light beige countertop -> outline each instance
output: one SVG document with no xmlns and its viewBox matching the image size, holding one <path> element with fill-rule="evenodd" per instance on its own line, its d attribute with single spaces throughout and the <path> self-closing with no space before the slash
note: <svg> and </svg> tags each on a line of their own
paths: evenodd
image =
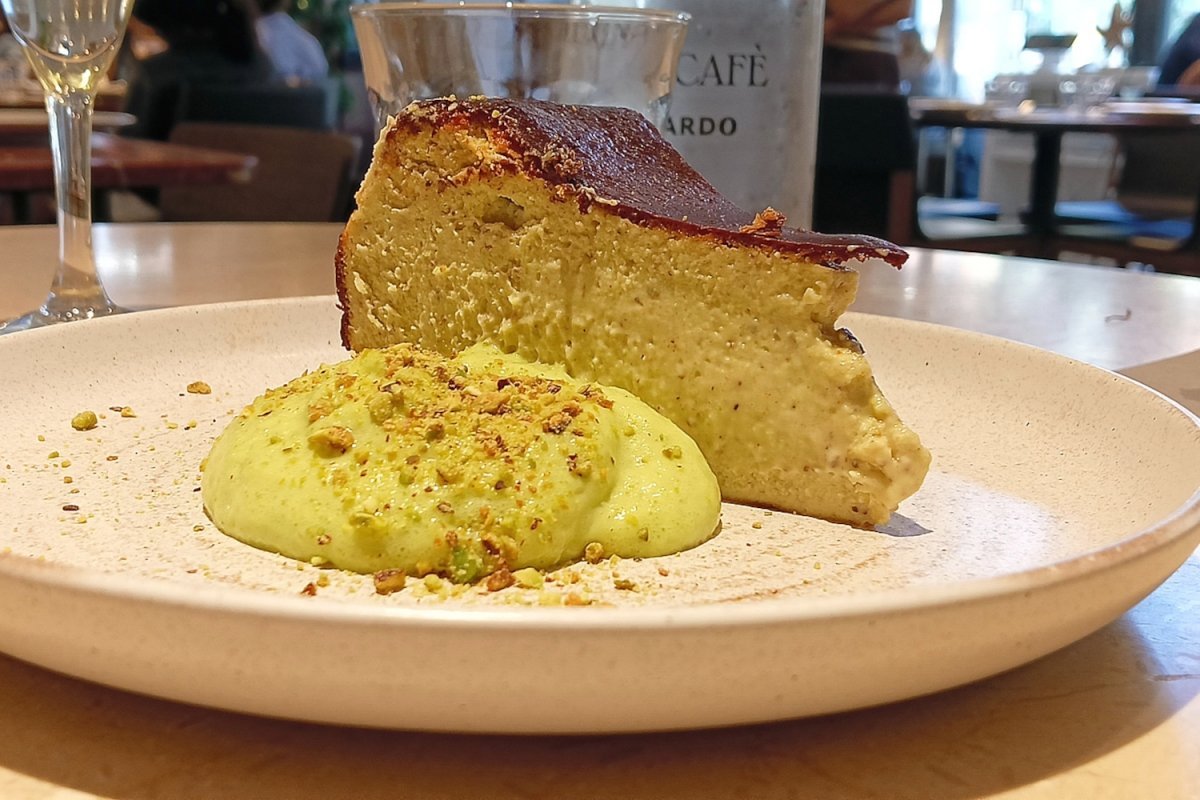
<svg viewBox="0 0 1200 800">
<path fill-rule="evenodd" d="M 0 655 L 0 798 L 239 798 L 717 798 L 1154 798 L 1164 800 L 1200 799 L 1200 556 L 1193 555 L 1178 573 L 1122 618 L 1073 646 L 1010 673 L 938 695 L 836 716 L 727 730 L 629 736 L 528 738 L 438 735 L 345 729 L 247 717 L 156 700 L 84 683 Z M 933 321 L 1024 341 L 1108 368 L 1125 369 L 1184 401 L 1200 400 L 1200 363 L 1181 354 L 1200 349 L 1200 280 L 984 255 L 917 250 L 903 271 L 866 264 L 855 310 Z M 336 225 L 190 225 L 100 226 L 94 235 L 100 268 L 115 301 L 137 307 L 332 293 Z M 39 303 L 50 280 L 55 244 L 51 228 L 0 228 L 0 319 Z"/>
<path fill-rule="evenodd" d="M 1114 269 L 981 254 L 915 249 L 909 263 L 899 272 L 877 261 L 862 267 L 859 296 L 852 310 L 940 323 L 1022 341 L 1111 369 L 1119 369 L 1200 349 L 1200 280 L 1177 276 L 1143 274 Z M 94 239 L 101 276 L 115 302 L 134 308 L 262 298 L 334 293 L 332 261 L 340 226 L 327 224 L 156 224 L 96 226 Z M 56 248 L 53 228 L 32 226 L 0 229 L 0 319 L 28 311 L 43 299 L 53 273 Z"/>
</svg>

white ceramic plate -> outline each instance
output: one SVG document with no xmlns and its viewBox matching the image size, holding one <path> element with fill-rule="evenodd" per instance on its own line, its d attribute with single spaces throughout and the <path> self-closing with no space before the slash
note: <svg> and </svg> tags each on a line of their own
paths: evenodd
<svg viewBox="0 0 1200 800">
<path fill-rule="evenodd" d="M 1200 431 L 1194 416 L 1128 379 L 1005 340 L 920 323 L 851 314 L 844 320 L 866 346 L 881 386 L 934 453 L 934 468 L 925 485 L 885 530 L 869 531 L 750 508 L 726 506 L 722 533 L 699 548 L 673 557 L 569 568 L 568 590 L 611 605 L 544 608 L 533 591 L 474 592 L 448 600 L 411 591 L 375 596 L 369 578 L 311 567 L 249 548 L 214 531 L 200 507 L 197 464 L 228 417 L 261 390 L 342 354 L 336 342 L 337 315 L 330 297 L 147 312 L 0 338 L 4 456 L 0 461 L 0 649 L 54 670 L 147 694 L 252 713 L 357 725 L 458 731 L 606 732 L 717 726 L 832 712 L 917 696 L 992 675 L 1063 647 L 1112 620 L 1152 590 L 1186 559 L 1200 536 Z M 105 413 L 96 430 L 76 432 L 69 420 L 84 408 Z M 323 574 L 330 580 L 313 598 L 300 592 Z M 196 379 L 212 385 L 208 396 L 184 391 Z M 615 589 L 614 577 L 634 582 L 636 591 Z M 106 410 L 126 405 L 136 417 Z"/>
</svg>

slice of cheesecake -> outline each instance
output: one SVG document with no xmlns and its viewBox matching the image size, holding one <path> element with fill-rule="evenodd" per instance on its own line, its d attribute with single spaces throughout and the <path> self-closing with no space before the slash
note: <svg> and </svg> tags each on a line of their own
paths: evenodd
<svg viewBox="0 0 1200 800">
<path fill-rule="evenodd" d="M 337 253 L 337 277 L 345 345 L 356 350 L 406 341 L 448 355 L 484 340 L 533 360 L 562 363 L 575 377 L 621 386 L 637 395 L 691 434 L 709 461 L 726 500 L 772 507 L 862 526 L 881 523 L 921 484 L 931 457 L 879 392 L 858 342 L 835 324 L 854 298 L 858 274 L 844 265 L 854 259 L 881 258 L 899 267 L 907 255 L 890 243 L 865 237 L 829 236 L 789 229 L 771 209 L 755 215 L 738 210 L 689 166 L 639 114 L 621 109 L 559 105 L 532 101 L 451 98 L 415 103 L 393 120 L 381 137 Z"/>
</svg>

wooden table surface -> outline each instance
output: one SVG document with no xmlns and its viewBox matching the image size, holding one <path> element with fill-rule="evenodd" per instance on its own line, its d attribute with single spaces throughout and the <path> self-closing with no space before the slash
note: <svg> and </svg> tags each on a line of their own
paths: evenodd
<svg viewBox="0 0 1200 800">
<path fill-rule="evenodd" d="M 1144 798 L 1190 800 L 1200 797 L 1200 556 L 1194 555 L 1177 574 L 1122 618 L 1084 640 L 1033 664 L 971 686 L 877 709 L 742 729 L 613 737 L 482 737 L 353 730 L 253 718 L 145 698 L 72 680 L 0 655 L 0 798 L 314 798 L 802 798 Z M 1200 280 L 985 255 L 918 250 L 902 272 L 866 264 L 856 309 L 954 325 L 1029 342 L 1106 367 L 1122 368 L 1200 348 Z M 331 261 L 338 228 L 330 225 L 162 225 L 98 227 L 95 238 L 102 272 L 117 302 L 142 306 L 329 293 L 333 288 Z M 0 229 L 0 317 L 22 311 L 40 300 L 49 280 L 55 244 L 52 228 Z M 1200 371 L 1181 360 L 1184 379 L 1200 383 Z"/>
<path fill-rule="evenodd" d="M 92 182 L 95 189 L 108 189 L 230 183 L 248 180 L 257 159 L 249 155 L 149 140 L 125 138 L 106 133 L 94 133 L 93 138 Z M 0 142 L 0 191 L 23 192 L 53 189 L 53 160 L 48 141 Z"/>
</svg>

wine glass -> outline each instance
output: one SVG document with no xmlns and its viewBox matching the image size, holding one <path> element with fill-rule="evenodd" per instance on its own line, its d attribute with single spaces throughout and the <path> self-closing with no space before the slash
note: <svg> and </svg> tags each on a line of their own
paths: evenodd
<svg viewBox="0 0 1200 800">
<path fill-rule="evenodd" d="M 115 56 L 127 25 L 134 0 L 0 0 L 9 28 L 20 43 L 44 91 L 49 118 L 56 193 L 59 263 L 50 293 L 39 309 L 0 324 L 0 334 L 57 323 L 121 313 L 124 309 L 112 303 L 98 278 L 93 257 L 91 231 L 91 130 L 93 104 L 99 84 Z"/>
</svg>

